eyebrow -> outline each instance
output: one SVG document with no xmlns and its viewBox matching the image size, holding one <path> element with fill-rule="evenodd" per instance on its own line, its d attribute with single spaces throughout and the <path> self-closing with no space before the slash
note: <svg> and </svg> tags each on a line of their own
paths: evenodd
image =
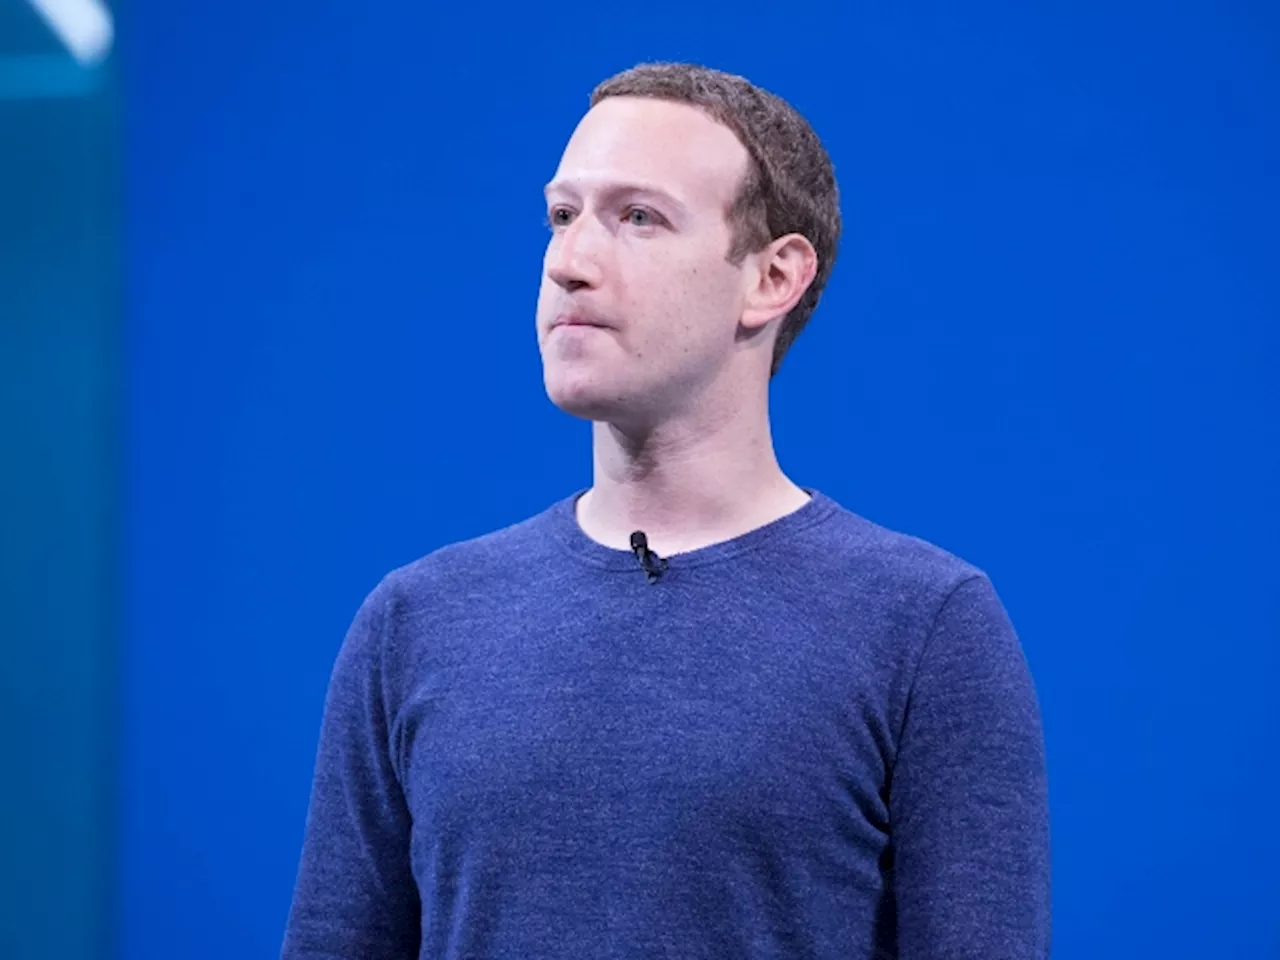
<svg viewBox="0 0 1280 960">
<path fill-rule="evenodd" d="M 671 206 L 677 214 L 685 215 L 688 211 L 686 205 L 668 192 L 652 184 L 619 181 L 600 183 L 601 193 L 606 200 L 616 200 L 626 196 L 649 196 L 663 201 Z M 574 180 L 553 180 L 544 187 L 544 196 L 548 197 L 553 193 L 563 193 L 576 196 L 580 193 Z"/>
</svg>

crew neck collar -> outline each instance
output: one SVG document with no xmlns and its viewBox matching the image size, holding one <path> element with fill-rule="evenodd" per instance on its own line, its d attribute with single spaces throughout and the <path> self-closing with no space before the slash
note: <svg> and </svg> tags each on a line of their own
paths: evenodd
<svg viewBox="0 0 1280 960">
<path fill-rule="evenodd" d="M 671 566 L 688 569 L 726 560 L 759 548 L 772 541 L 795 533 L 824 520 L 838 509 L 838 505 L 818 489 L 800 486 L 811 498 L 794 511 L 738 536 L 666 558 Z M 582 488 L 553 505 L 547 513 L 554 539 L 580 561 L 601 569 L 633 571 L 637 561 L 632 551 L 615 549 L 590 538 L 578 523 L 576 515 L 576 502 L 591 488 Z"/>
</svg>

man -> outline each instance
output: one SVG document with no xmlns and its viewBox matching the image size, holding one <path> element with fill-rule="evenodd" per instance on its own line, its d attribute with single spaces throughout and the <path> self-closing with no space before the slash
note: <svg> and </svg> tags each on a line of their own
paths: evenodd
<svg viewBox="0 0 1280 960">
<path fill-rule="evenodd" d="M 563 410 L 593 422 L 594 484 L 514 527 L 441 549 L 385 577 L 360 607 L 338 657 L 328 694 L 301 862 L 283 953 L 288 958 L 511 960 L 641 958 L 993 960 L 1047 957 L 1050 926 L 1046 778 L 1038 704 L 1020 644 L 987 576 L 929 543 L 881 528 L 783 475 L 770 443 L 767 386 L 829 277 L 841 226 L 831 162 L 808 124 L 786 103 L 737 77 L 689 65 L 645 64 L 599 86 L 546 191 L 550 233 L 535 324 L 548 395 Z"/>
</svg>

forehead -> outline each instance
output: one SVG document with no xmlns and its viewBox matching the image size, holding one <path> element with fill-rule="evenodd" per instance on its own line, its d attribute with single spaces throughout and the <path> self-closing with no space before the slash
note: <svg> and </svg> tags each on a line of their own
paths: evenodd
<svg viewBox="0 0 1280 960">
<path fill-rule="evenodd" d="M 553 183 L 580 192 L 589 191 L 594 185 L 619 182 L 641 184 L 667 191 L 690 208 L 708 207 L 723 210 L 730 203 L 746 170 L 749 154 L 733 132 L 693 105 L 636 97 L 611 97 L 594 106 L 578 124 L 563 153 Z"/>
</svg>

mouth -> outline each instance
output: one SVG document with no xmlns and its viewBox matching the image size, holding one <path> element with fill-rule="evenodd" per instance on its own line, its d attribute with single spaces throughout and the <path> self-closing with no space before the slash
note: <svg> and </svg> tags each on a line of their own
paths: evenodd
<svg viewBox="0 0 1280 960">
<path fill-rule="evenodd" d="M 607 328 L 605 324 L 595 322 L 581 315 L 575 314 L 569 314 L 556 317 L 552 324 L 551 329 L 555 329 L 561 327 L 580 327 L 604 329 Z"/>
</svg>

